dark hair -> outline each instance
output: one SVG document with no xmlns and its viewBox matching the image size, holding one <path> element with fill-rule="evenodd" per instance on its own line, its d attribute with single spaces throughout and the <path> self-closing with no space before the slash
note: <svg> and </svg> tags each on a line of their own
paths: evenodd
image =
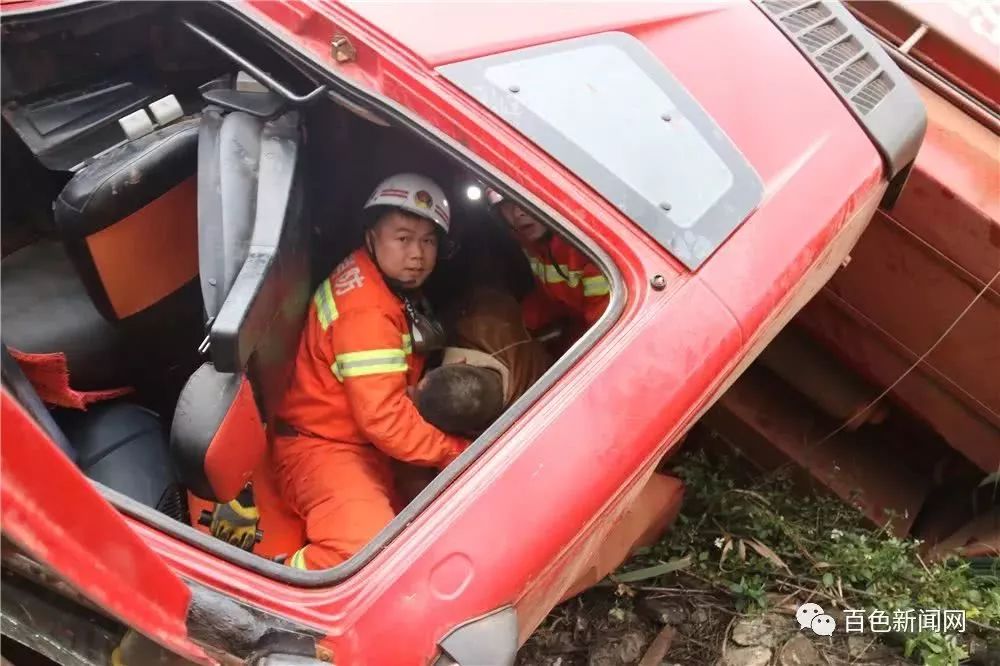
<svg viewBox="0 0 1000 666">
<path fill-rule="evenodd" d="M 428 372 L 420 384 L 415 397 L 417 409 L 425 420 L 444 432 L 466 436 L 475 436 L 485 430 L 502 412 L 504 408 L 502 381 L 499 373 L 495 370 L 464 364 L 454 364 L 443 366 Z"/>
</svg>

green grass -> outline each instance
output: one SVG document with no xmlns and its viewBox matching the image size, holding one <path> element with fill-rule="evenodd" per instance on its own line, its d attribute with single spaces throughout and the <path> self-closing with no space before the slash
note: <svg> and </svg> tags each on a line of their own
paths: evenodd
<svg viewBox="0 0 1000 666">
<path fill-rule="evenodd" d="M 991 639 L 1000 638 L 1000 582 L 997 559 L 972 562 L 955 558 L 938 562 L 924 562 L 918 541 L 896 538 L 883 529 L 873 528 L 856 509 L 834 498 L 796 491 L 787 477 L 772 474 L 742 484 L 726 471 L 725 460 L 715 464 L 701 453 L 682 455 L 674 470 L 687 484 L 684 509 L 665 540 L 627 565 L 627 569 L 614 577 L 619 583 L 632 584 L 680 575 L 692 576 L 731 595 L 737 609 L 748 613 L 766 610 L 773 593 L 794 594 L 846 608 L 886 611 L 891 619 L 895 610 L 922 609 L 966 610 L 966 633 L 927 632 L 887 636 L 902 644 L 906 656 L 927 666 L 948 666 L 966 658 L 968 640 L 975 633 Z"/>
</svg>

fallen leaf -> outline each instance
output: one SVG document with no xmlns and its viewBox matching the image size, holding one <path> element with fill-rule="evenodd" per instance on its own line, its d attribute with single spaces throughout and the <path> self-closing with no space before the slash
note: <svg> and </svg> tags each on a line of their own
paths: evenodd
<svg viewBox="0 0 1000 666">
<path fill-rule="evenodd" d="M 637 666 L 660 666 L 670 648 L 676 631 L 671 626 L 665 626 L 654 639 Z"/>
<path fill-rule="evenodd" d="M 742 489 L 731 489 L 729 492 L 748 496 L 758 500 L 762 504 L 766 506 L 770 507 L 770 503 L 764 496 L 759 493 L 750 490 Z"/>
<path fill-rule="evenodd" d="M 781 558 L 770 548 L 764 544 L 756 540 L 751 540 L 750 545 L 757 553 L 777 566 L 777 567 L 785 569 L 789 574 L 791 571 Z"/>
<path fill-rule="evenodd" d="M 666 562 L 661 564 L 611 576 L 612 580 L 619 583 L 633 583 L 661 576 L 671 572 L 687 568 L 692 564 L 692 557 L 689 555 L 684 557 Z"/>
<path fill-rule="evenodd" d="M 727 539 L 723 547 L 719 563 L 719 567 L 721 568 L 729 552 L 732 548 L 733 544 L 733 539 Z"/>
</svg>

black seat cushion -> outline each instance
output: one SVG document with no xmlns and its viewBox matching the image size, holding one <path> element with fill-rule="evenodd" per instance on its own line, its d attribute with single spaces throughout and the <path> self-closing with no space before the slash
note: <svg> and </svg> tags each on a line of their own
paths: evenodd
<svg viewBox="0 0 1000 666">
<path fill-rule="evenodd" d="M 98 390 L 126 385 L 125 361 L 120 351 L 120 338 L 117 330 L 99 314 L 62 244 L 44 240 L 17 251 L 0 261 L 0 286 L 2 302 L 0 317 L 4 341 L 8 346 L 21 351 L 35 353 L 63 352 L 67 357 L 72 387 L 79 390 Z"/>
<path fill-rule="evenodd" d="M 186 497 L 174 476 L 165 430 L 157 414 L 140 406 L 124 402 L 113 402 L 93 406 L 87 411 L 59 410 L 53 415 L 76 451 L 78 466 L 88 478 L 146 505 L 160 510 L 183 522 L 187 522 Z"/>
</svg>

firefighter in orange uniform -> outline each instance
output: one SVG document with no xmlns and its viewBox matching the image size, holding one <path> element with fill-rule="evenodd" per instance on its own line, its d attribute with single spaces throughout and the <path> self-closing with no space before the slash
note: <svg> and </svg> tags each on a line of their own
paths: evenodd
<svg viewBox="0 0 1000 666">
<path fill-rule="evenodd" d="M 420 380 L 426 352 L 444 344 L 444 333 L 418 291 L 435 266 L 440 242 L 446 239 L 450 221 L 448 203 L 442 190 L 430 179 L 416 174 L 397 174 L 379 184 L 364 207 L 369 219 L 362 246 L 337 267 L 315 292 L 301 339 L 291 386 L 279 410 L 274 449 L 277 478 L 283 496 L 306 523 L 307 545 L 293 554 L 286 564 L 301 569 L 324 569 L 340 564 L 367 544 L 395 515 L 391 458 L 422 466 L 443 468 L 469 445 L 467 440 L 441 432 L 422 419 L 406 392 Z"/>
<path fill-rule="evenodd" d="M 507 224 L 522 247 L 535 277 L 536 287 L 523 301 L 522 308 L 525 324 L 531 330 L 540 329 L 560 317 L 566 317 L 574 322 L 577 334 L 595 323 L 607 307 L 610 295 L 609 281 L 587 256 L 563 238 L 553 233 L 540 221 L 512 201 L 506 200 L 497 191 L 489 190 L 487 194 L 490 205 Z"/>
</svg>

